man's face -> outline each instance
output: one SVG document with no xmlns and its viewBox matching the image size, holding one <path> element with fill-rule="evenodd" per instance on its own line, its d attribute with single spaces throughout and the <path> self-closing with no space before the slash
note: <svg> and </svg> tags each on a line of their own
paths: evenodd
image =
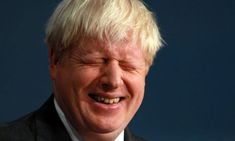
<svg viewBox="0 0 235 141">
<path fill-rule="evenodd" d="M 138 109 L 143 99 L 144 93 L 145 79 L 148 69 L 143 52 L 137 44 L 126 42 L 111 44 L 107 42 L 100 42 L 93 39 L 89 39 L 79 47 L 73 47 L 65 57 L 61 63 L 54 64 L 52 63 L 50 67 L 51 71 L 51 76 L 53 81 L 54 91 L 56 99 L 66 116 L 74 127 L 80 132 L 108 133 L 114 131 L 119 132 L 125 128 Z M 53 62 L 53 56 L 52 58 L 51 62 Z"/>
</svg>

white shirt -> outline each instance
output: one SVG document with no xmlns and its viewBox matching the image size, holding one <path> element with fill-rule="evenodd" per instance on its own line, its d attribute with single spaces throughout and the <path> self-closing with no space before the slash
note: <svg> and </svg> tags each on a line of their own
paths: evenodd
<svg viewBox="0 0 235 141">
<path fill-rule="evenodd" d="M 72 140 L 73 141 L 81 141 L 81 137 L 78 134 L 74 128 L 69 122 L 65 116 L 63 112 L 59 106 L 55 98 L 54 101 L 55 108 L 59 116 L 67 131 Z M 123 130 L 115 140 L 116 141 L 124 141 L 124 132 Z"/>
</svg>

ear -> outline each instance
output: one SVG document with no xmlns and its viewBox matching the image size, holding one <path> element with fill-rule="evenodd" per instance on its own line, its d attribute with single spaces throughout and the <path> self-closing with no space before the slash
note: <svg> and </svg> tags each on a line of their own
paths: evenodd
<svg viewBox="0 0 235 141">
<path fill-rule="evenodd" d="M 56 77 L 57 69 L 57 64 L 55 51 L 53 49 L 49 48 L 48 52 L 49 66 L 50 76 L 53 81 Z"/>
</svg>

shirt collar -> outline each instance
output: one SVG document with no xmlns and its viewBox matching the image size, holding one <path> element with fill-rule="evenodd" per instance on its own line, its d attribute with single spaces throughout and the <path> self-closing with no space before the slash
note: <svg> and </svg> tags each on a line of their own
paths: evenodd
<svg viewBox="0 0 235 141">
<path fill-rule="evenodd" d="M 68 133 L 71 138 L 72 141 L 81 141 L 81 137 L 78 134 L 74 128 L 70 123 L 65 116 L 63 112 L 59 106 L 55 98 L 54 97 L 54 102 L 55 108 L 59 116 L 59 118 L 60 118 Z M 124 141 L 124 132 L 123 130 L 115 140 L 116 141 Z"/>
</svg>

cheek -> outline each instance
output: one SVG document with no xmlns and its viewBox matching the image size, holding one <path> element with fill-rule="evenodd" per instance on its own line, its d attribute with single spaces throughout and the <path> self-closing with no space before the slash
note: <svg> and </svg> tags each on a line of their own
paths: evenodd
<svg viewBox="0 0 235 141">
<path fill-rule="evenodd" d="M 130 77 L 129 82 L 127 79 L 126 86 L 131 98 L 133 106 L 135 107 L 132 107 L 138 109 L 142 102 L 144 96 L 145 86 L 145 81 L 144 77 Z"/>
<path fill-rule="evenodd" d="M 144 75 L 133 76 L 129 75 L 130 76 L 126 77 L 125 82 L 127 88 L 130 94 L 134 96 L 135 97 L 143 97 L 145 85 L 145 79 Z"/>
<path fill-rule="evenodd" d="M 136 83 L 135 93 L 136 101 L 136 105 L 137 103 L 138 107 L 140 106 L 144 97 L 145 85 L 145 83 L 140 84 L 139 82 L 137 85 Z"/>
<path fill-rule="evenodd" d="M 54 80 L 54 91 L 60 96 L 66 97 L 72 99 L 74 99 L 74 95 L 76 97 L 82 95 L 81 93 L 84 93 L 89 85 L 90 85 L 97 75 L 97 71 L 90 69 L 78 69 L 80 68 L 66 69 L 63 68 L 58 70 L 56 76 Z"/>
<path fill-rule="evenodd" d="M 78 87 L 76 88 L 80 87 L 78 88 L 83 89 L 90 87 L 90 86 L 96 79 L 99 75 L 99 71 L 98 70 L 94 68 L 95 69 L 85 69 L 81 70 L 81 69 L 76 71 L 76 70 L 74 71 L 72 76 L 71 76 L 73 80 L 72 81 L 74 82 L 71 82 L 75 85 L 72 87 Z"/>
<path fill-rule="evenodd" d="M 77 68 L 72 70 L 66 69 L 62 70 L 64 69 L 59 70 L 54 81 L 54 89 L 56 98 L 58 101 L 60 105 L 64 105 L 63 109 L 67 114 L 68 115 L 72 117 L 79 117 L 75 115 L 78 114 L 82 107 L 84 107 L 84 102 L 82 101 L 86 101 L 88 91 L 90 90 L 91 86 L 91 85 L 95 80 L 99 73 L 96 69 L 81 69 Z"/>
</svg>

